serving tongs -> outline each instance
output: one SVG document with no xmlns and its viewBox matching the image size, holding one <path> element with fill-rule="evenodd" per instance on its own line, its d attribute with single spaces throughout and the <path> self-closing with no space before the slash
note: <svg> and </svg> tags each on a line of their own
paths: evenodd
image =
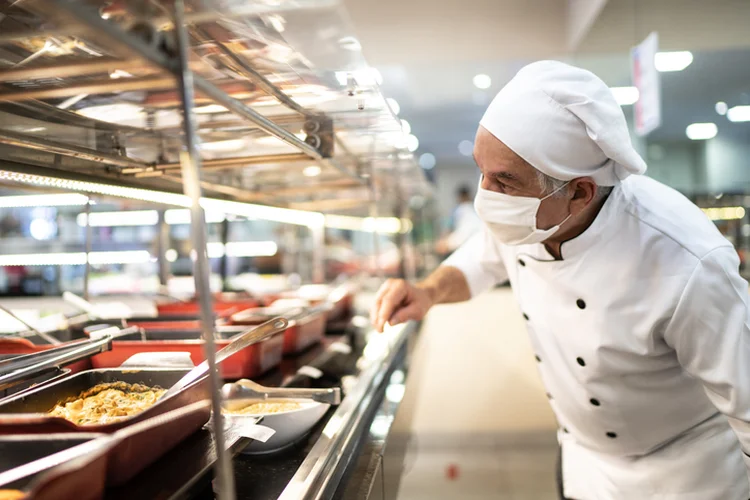
<svg viewBox="0 0 750 500">
<path fill-rule="evenodd" d="M 22 324 L 28 331 L 44 340 L 46 342 L 53 345 L 58 345 L 62 343 L 60 340 L 49 334 L 41 331 L 28 323 L 10 310 L 1 305 L 0 306 L 0 310 L 10 316 L 14 319 Z"/>
<path fill-rule="evenodd" d="M 0 362 L 0 390 L 4 390 L 16 384 L 45 372 L 89 357 L 112 349 L 112 337 L 106 336 L 95 340 L 85 340 L 69 343 L 43 351 L 19 356 Z"/>
<path fill-rule="evenodd" d="M 285 319 L 290 322 L 298 322 L 306 318 L 315 314 L 329 312 L 333 305 L 325 302 L 314 306 L 298 306 L 292 307 L 287 310 L 272 305 L 264 308 L 254 309 L 249 309 L 243 312 L 237 313 L 234 317 L 239 321 L 246 321 L 252 318 L 258 318 L 263 319 L 277 316 Z"/>
<path fill-rule="evenodd" d="M 139 334 L 140 340 L 144 341 L 147 340 L 146 334 L 144 329 L 137 326 L 133 326 L 125 328 L 121 328 L 117 326 L 106 324 L 97 324 L 84 328 L 84 333 L 91 339 L 98 339 L 107 336 L 111 337 L 112 340 L 116 340 L 120 338 L 130 336 L 134 334 Z"/>
<path fill-rule="evenodd" d="M 266 387 L 247 379 L 243 379 L 234 383 L 226 384 L 222 387 L 222 394 L 225 401 L 224 407 L 230 411 L 241 409 L 253 403 L 272 400 L 295 399 L 307 399 L 318 402 L 337 406 L 341 401 L 341 393 L 340 388 L 311 389 L 301 388 L 278 388 Z"/>
<path fill-rule="evenodd" d="M 229 357 L 235 354 L 243 349 L 266 339 L 285 329 L 288 325 L 288 321 L 283 318 L 274 318 L 260 325 L 249 329 L 235 336 L 227 346 L 215 353 L 215 362 L 217 365 Z M 208 362 L 204 361 L 190 371 L 173 385 L 167 392 L 162 395 L 160 399 L 166 399 L 178 393 L 184 388 L 205 376 L 209 370 Z"/>
</svg>

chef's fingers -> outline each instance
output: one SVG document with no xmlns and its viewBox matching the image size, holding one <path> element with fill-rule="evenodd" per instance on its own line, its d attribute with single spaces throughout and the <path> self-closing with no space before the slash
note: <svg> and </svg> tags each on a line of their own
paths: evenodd
<svg viewBox="0 0 750 500">
<path fill-rule="evenodd" d="M 395 280 L 391 279 L 387 279 L 381 286 L 376 294 L 374 303 L 371 308 L 370 313 L 370 319 L 372 324 L 376 323 L 383 296 L 387 293 L 390 288 Z"/>
<path fill-rule="evenodd" d="M 424 315 L 420 305 L 416 302 L 413 302 L 398 310 L 390 319 L 388 323 L 393 326 L 403 323 L 409 320 L 421 320 Z"/>
<path fill-rule="evenodd" d="M 375 325 L 377 331 L 382 332 L 385 324 L 402 305 L 402 304 L 408 295 L 408 285 L 403 281 L 397 281 L 391 285 L 385 295 L 383 296 Z"/>
</svg>

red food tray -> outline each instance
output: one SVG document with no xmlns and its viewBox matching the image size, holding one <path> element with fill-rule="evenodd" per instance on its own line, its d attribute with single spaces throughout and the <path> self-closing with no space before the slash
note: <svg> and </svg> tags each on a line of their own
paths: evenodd
<svg viewBox="0 0 750 500">
<path fill-rule="evenodd" d="M 30 499 L 81 500 L 103 498 L 105 484 L 109 486 L 122 486 L 163 456 L 179 443 L 202 427 L 210 418 L 210 402 L 204 400 L 132 425 L 111 435 L 91 433 L 81 435 L 91 440 L 79 445 L 68 448 L 9 471 L 0 477 L 14 476 L 20 478 L 13 483 L 25 483 Z M 41 439 L 36 435 L 18 435 L 19 439 L 27 441 L 33 447 Z M 51 439 L 71 438 L 75 434 L 54 434 L 46 436 Z"/>
<path fill-rule="evenodd" d="M 127 326 L 132 326 L 142 328 L 147 331 L 170 330 L 201 330 L 201 321 L 197 319 L 195 320 L 183 320 L 177 321 L 165 320 L 143 321 L 135 321 L 135 322 L 126 320 Z"/>
<path fill-rule="evenodd" d="M 197 365 L 205 360 L 202 340 L 199 341 L 197 331 L 194 339 L 144 340 L 113 340 L 111 350 L 92 357 L 91 362 L 94 368 L 111 368 L 118 367 L 129 358 L 135 354 L 145 352 L 188 352 L 193 363 Z M 227 379 L 253 378 L 280 364 L 283 350 L 284 336 L 275 334 L 273 337 L 244 349 L 223 361 L 220 365 L 222 376 Z M 215 342 L 217 350 L 229 345 L 230 339 L 222 339 Z"/>
<path fill-rule="evenodd" d="M 289 320 L 289 325 L 284 333 L 283 339 L 283 354 L 295 354 L 318 342 L 324 337 L 325 333 L 327 318 L 327 311 L 317 311 L 296 319 Z M 235 325 L 258 325 L 276 316 L 276 314 L 271 314 L 260 308 L 246 310 L 231 316 L 230 322 Z"/>
<path fill-rule="evenodd" d="M 259 303 L 256 299 L 247 298 L 222 300 L 214 300 L 213 307 L 215 313 L 220 316 L 228 316 L 235 312 L 254 307 L 258 307 Z M 200 312 L 200 304 L 196 301 L 182 302 L 157 303 L 156 307 L 159 315 L 172 316 L 178 315 L 182 316 L 187 315 L 198 315 Z"/>
</svg>

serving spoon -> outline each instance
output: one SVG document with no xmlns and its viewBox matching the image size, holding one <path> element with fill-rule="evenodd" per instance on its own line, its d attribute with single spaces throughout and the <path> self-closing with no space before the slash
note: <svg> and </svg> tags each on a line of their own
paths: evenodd
<svg viewBox="0 0 750 500">
<path fill-rule="evenodd" d="M 311 389 L 286 387 L 282 388 L 266 387 L 247 379 L 243 379 L 234 383 L 226 384 L 222 387 L 222 394 L 225 400 L 225 408 L 230 411 L 240 409 L 256 402 L 284 399 L 307 399 L 318 402 L 337 406 L 341 401 L 341 393 L 340 388 Z"/>
<path fill-rule="evenodd" d="M 215 362 L 217 365 L 229 357 L 243 349 L 266 339 L 284 329 L 288 326 L 288 321 L 283 318 L 279 317 L 270 320 L 258 326 L 247 330 L 235 336 L 231 342 L 224 348 L 216 352 L 215 357 Z M 207 374 L 209 369 L 208 362 L 204 361 L 191 370 L 173 385 L 167 392 L 162 395 L 160 399 L 165 399 L 176 394 L 188 385 L 203 377 Z"/>
</svg>

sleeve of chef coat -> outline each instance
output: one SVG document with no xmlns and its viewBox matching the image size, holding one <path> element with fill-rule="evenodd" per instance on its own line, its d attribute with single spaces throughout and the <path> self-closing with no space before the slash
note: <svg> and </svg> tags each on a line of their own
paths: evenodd
<svg viewBox="0 0 750 500">
<path fill-rule="evenodd" d="M 750 468 L 750 371 L 750 326 L 748 298 L 748 283 L 738 274 L 739 259 L 733 247 L 722 247 L 713 250 L 700 260 L 689 279 L 672 318 L 665 331 L 665 341 L 675 349 L 679 362 L 687 372 L 701 381 L 709 398 L 718 410 L 726 415 L 741 444 L 746 465 Z"/>
<path fill-rule="evenodd" d="M 466 278 L 472 297 L 473 297 L 495 285 L 508 281 L 508 274 L 502 258 L 501 250 L 484 226 L 480 231 L 463 243 L 442 265 L 454 267 L 460 270 Z"/>
</svg>

